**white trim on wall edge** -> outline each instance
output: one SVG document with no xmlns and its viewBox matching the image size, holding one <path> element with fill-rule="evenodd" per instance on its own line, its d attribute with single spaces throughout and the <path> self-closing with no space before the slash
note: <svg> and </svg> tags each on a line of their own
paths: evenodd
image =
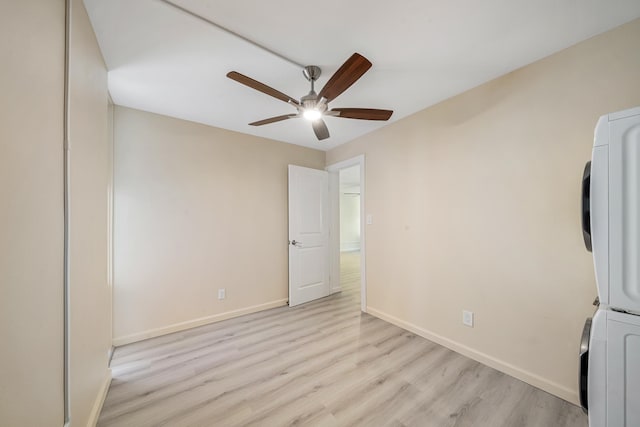
<svg viewBox="0 0 640 427">
<path fill-rule="evenodd" d="M 113 345 L 117 347 L 123 345 L 171 333 L 177 332 L 236 317 L 286 305 L 289 299 L 285 298 L 266 303 L 256 305 L 203 317 L 158 328 L 128 335 L 121 337 L 117 337 L 113 339 Z"/>
<path fill-rule="evenodd" d="M 367 312 L 372 315 L 418 335 L 431 341 L 435 342 L 456 352 L 518 379 L 537 388 L 541 389 L 571 403 L 578 405 L 578 397 L 575 391 L 550 380 L 479 351 L 408 322 L 369 306 L 367 306 Z"/>
<path fill-rule="evenodd" d="M 111 383 L 112 377 L 111 369 L 107 369 L 107 375 L 100 388 L 91 412 L 89 418 L 87 425 L 94 427 L 97 425 L 98 419 L 107 396 L 108 391 Z"/>
</svg>

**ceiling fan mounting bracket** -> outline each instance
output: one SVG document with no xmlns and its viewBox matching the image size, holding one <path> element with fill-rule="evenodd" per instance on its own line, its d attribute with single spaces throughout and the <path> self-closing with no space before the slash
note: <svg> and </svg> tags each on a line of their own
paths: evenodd
<svg viewBox="0 0 640 427">
<path fill-rule="evenodd" d="M 304 67 L 303 72 L 304 77 L 309 81 L 312 82 L 316 81 L 320 76 L 321 74 L 321 70 L 318 66 L 310 65 Z"/>
</svg>

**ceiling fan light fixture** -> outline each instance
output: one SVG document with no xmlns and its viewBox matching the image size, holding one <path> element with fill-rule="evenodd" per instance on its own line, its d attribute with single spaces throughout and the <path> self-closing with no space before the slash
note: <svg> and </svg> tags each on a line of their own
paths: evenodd
<svg viewBox="0 0 640 427">
<path fill-rule="evenodd" d="M 309 93 L 297 100 L 267 85 L 235 71 L 227 72 L 227 77 L 239 83 L 277 99 L 283 101 L 292 106 L 297 110 L 295 114 L 288 114 L 272 117 L 248 124 L 252 126 L 260 126 L 294 118 L 303 118 L 311 122 L 312 128 L 318 140 L 321 141 L 331 137 L 323 117 L 331 117 L 352 119 L 385 121 L 389 119 L 394 111 L 365 108 L 339 108 L 329 109 L 328 104 L 339 96 L 366 73 L 372 65 L 367 59 L 358 53 L 354 53 L 329 79 L 319 93 L 315 92 L 314 85 L 321 73 L 319 66 L 306 66 L 303 70 L 304 77 L 310 82 L 311 88 Z"/>
<path fill-rule="evenodd" d="M 314 108 L 310 109 L 305 109 L 303 113 L 303 117 L 306 119 L 310 121 L 314 121 L 320 119 L 322 115 L 322 113 L 318 110 Z"/>
</svg>

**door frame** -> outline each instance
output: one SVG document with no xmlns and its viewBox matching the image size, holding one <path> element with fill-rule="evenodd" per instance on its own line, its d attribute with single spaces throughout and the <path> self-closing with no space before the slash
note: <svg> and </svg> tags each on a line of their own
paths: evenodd
<svg viewBox="0 0 640 427">
<path fill-rule="evenodd" d="M 366 219 L 365 206 L 365 155 L 363 154 L 346 160 L 329 165 L 325 169 L 329 174 L 329 192 L 330 228 L 329 247 L 330 269 L 330 292 L 335 293 L 341 291 L 340 282 L 340 240 L 339 227 L 340 223 L 339 200 L 340 196 L 339 185 L 339 171 L 346 168 L 358 165 L 360 166 L 360 255 L 361 311 L 367 313 L 366 294 L 366 267 L 365 244 Z"/>
</svg>

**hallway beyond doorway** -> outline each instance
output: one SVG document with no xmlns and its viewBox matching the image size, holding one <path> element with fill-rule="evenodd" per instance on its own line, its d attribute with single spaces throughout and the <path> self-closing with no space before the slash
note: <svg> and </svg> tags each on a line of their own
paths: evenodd
<svg viewBox="0 0 640 427">
<path fill-rule="evenodd" d="M 349 252 L 340 252 L 340 283 L 343 297 L 351 298 L 356 304 L 360 304 L 361 295 L 360 284 L 360 251 L 351 251 Z"/>
</svg>

